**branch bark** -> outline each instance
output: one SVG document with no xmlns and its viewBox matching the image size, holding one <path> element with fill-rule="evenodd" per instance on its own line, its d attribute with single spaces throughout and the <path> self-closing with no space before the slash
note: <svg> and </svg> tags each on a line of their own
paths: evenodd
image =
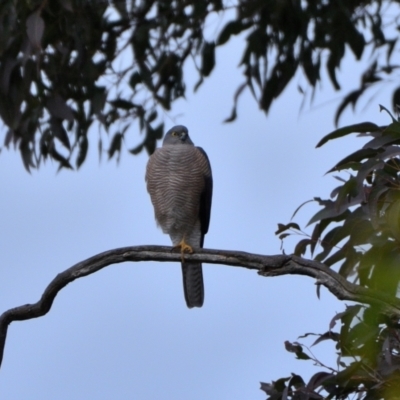
<svg viewBox="0 0 400 400">
<path fill-rule="evenodd" d="M 276 255 L 268 256 L 236 251 L 197 249 L 195 254 L 185 254 L 185 259 L 212 264 L 220 264 L 246 268 L 257 271 L 262 276 L 269 277 L 292 274 L 299 275 L 305 275 L 316 279 L 316 283 L 324 286 L 340 300 L 349 300 L 365 304 L 379 306 L 384 314 L 400 318 L 400 300 L 382 293 L 350 283 L 337 273 L 321 263 L 292 255 Z M 153 261 L 166 262 L 181 262 L 181 253 L 173 252 L 171 247 L 157 246 L 135 246 L 115 249 L 101 253 L 76 264 L 58 275 L 53 279 L 44 291 L 39 301 L 33 304 L 28 304 L 7 310 L 0 317 L 0 367 L 2 363 L 8 328 L 11 322 L 26 320 L 43 316 L 50 310 L 53 302 L 60 290 L 75 280 L 94 273 L 110 265 L 125 262 Z"/>
</svg>

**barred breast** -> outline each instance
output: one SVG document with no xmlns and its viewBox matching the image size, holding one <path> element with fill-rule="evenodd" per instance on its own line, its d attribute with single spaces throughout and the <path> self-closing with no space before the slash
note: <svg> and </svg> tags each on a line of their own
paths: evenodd
<svg viewBox="0 0 400 400">
<path fill-rule="evenodd" d="M 186 234 L 190 234 L 199 216 L 200 198 L 205 186 L 205 177 L 209 177 L 211 173 L 210 167 L 208 161 L 202 152 L 197 147 L 190 145 L 167 145 L 155 151 L 148 163 L 146 173 L 147 189 L 150 195 L 154 207 L 156 220 L 164 232 L 173 236 L 177 235 L 181 238 Z"/>
</svg>

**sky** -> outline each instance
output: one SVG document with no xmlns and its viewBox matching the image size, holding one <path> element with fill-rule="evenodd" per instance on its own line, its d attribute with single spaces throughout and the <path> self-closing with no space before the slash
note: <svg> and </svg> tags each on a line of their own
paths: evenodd
<svg viewBox="0 0 400 400">
<path fill-rule="evenodd" d="M 114 265 L 70 284 L 59 293 L 49 313 L 38 319 L 13 323 L 9 329 L 0 379 L 0 397 L 8 400 L 159 399 L 263 399 L 267 396 L 259 388 L 259 381 L 268 382 L 297 372 L 307 379 L 320 370 L 310 362 L 298 360 L 284 349 L 284 340 L 294 341 L 306 332 L 325 333 L 334 314 L 343 311 L 345 305 L 323 288 L 318 300 L 314 279 L 300 276 L 266 278 L 246 269 L 204 264 L 205 302 L 201 309 L 188 309 L 184 302 L 180 264 L 145 262 Z M 300 111 L 301 97 L 296 87 L 305 81 L 299 74 L 265 116 L 248 92 L 239 99 L 238 120 L 231 124 L 221 122 L 230 114 L 233 94 L 241 81 L 241 72 L 236 67 L 240 58 L 240 40 L 217 52 L 217 68 L 194 95 L 191 90 L 197 78 L 189 68 L 187 72 L 188 87 L 187 98 L 177 102 L 165 121 L 167 129 L 176 124 L 186 124 L 193 142 L 207 151 L 213 170 L 214 192 L 210 228 L 205 240 L 205 248 L 235 250 L 272 255 L 281 253 L 281 243 L 274 233 L 279 222 L 287 223 L 298 205 L 316 196 L 326 198 L 336 185 L 332 176 L 325 174 L 336 162 L 361 145 L 361 139 L 348 138 L 314 149 L 320 138 L 334 129 L 333 116 L 341 96 L 333 92 L 326 78 L 313 104 Z M 86 258 L 113 248 L 138 245 L 170 245 L 169 237 L 156 226 L 152 206 L 144 182 L 147 153 L 133 156 L 125 152 L 118 166 L 115 161 L 98 161 L 96 145 L 92 146 L 87 160 L 79 172 L 57 171 L 57 166 L 50 162 L 30 175 L 24 170 L 19 154 L 12 150 L 0 153 L 0 223 L 0 312 L 23 304 L 36 302 L 49 282 L 60 272 Z M 379 113 L 378 103 L 390 106 L 389 92 L 381 91 L 368 107 L 345 112 L 339 125 L 347 125 L 368 120 L 380 124 L 389 124 L 388 116 Z M 356 87 L 359 68 L 348 55 L 339 75 L 342 86 L 349 90 Z M 323 343 L 312 349 L 316 357 L 335 368 L 336 356 L 332 343 Z M 295 220 L 304 227 L 317 208 L 311 203 L 301 210 Z M 283 243 L 286 254 L 292 251 L 296 239 Z M 134 122 L 131 135 L 141 141 Z M 96 143 L 96 131 L 89 136 Z M 312 338 L 301 341 L 310 345 Z"/>
</svg>

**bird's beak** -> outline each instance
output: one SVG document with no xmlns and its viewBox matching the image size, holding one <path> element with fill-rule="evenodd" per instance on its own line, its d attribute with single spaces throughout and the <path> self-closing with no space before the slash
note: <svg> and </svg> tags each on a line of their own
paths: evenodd
<svg viewBox="0 0 400 400">
<path fill-rule="evenodd" d="M 180 135 L 180 139 L 181 141 L 185 141 L 187 139 L 187 135 L 186 132 L 181 132 Z"/>
</svg>

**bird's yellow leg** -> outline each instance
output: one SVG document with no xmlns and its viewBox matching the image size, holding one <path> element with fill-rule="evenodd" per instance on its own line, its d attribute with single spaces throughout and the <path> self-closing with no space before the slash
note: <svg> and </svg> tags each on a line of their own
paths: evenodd
<svg viewBox="0 0 400 400">
<path fill-rule="evenodd" d="M 185 242 L 185 239 L 183 238 L 178 245 L 174 246 L 174 248 L 180 248 L 182 261 L 183 263 L 184 259 L 184 254 L 185 252 L 189 253 L 193 253 L 193 250 L 191 246 Z"/>
</svg>

